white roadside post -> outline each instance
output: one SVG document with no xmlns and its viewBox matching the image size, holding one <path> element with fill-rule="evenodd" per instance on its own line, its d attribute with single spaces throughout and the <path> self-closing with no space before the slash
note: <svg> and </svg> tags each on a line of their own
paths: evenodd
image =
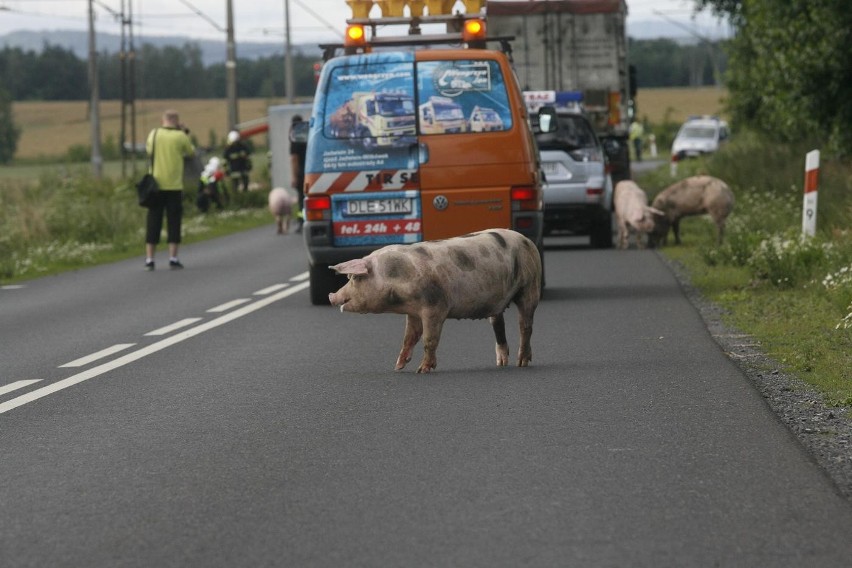
<svg viewBox="0 0 852 568">
<path fill-rule="evenodd" d="M 802 234 L 813 237 L 816 232 L 817 202 L 820 154 L 819 150 L 813 150 L 806 155 L 802 225 Z"/>
</svg>

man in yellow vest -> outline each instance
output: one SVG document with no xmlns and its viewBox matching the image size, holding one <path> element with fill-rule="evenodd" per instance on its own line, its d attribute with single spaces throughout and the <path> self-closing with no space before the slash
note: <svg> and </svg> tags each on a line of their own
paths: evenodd
<svg viewBox="0 0 852 568">
<path fill-rule="evenodd" d="M 173 269 L 184 268 L 178 257 L 178 248 L 181 241 L 181 228 L 183 209 L 183 192 L 184 158 L 194 156 L 195 150 L 187 129 L 180 124 L 179 115 L 175 110 L 166 110 L 163 115 L 161 127 L 153 129 L 147 137 L 146 149 L 152 161 L 152 172 L 159 188 L 155 201 L 148 209 L 146 223 L 146 255 L 145 268 L 150 271 L 155 269 L 154 259 L 156 247 L 160 240 L 164 214 L 167 221 L 167 239 L 169 251 L 169 266 Z"/>
</svg>

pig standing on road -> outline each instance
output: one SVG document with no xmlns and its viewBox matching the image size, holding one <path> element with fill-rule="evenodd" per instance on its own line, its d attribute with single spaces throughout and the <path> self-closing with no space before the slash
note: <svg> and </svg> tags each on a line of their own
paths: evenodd
<svg viewBox="0 0 852 568">
<path fill-rule="evenodd" d="M 290 219 L 292 214 L 292 207 L 298 202 L 298 198 L 295 194 L 290 192 L 283 188 L 278 187 L 272 189 L 268 196 L 268 203 L 269 209 L 275 218 L 277 234 L 286 234 L 289 230 Z"/>
<path fill-rule="evenodd" d="M 652 202 L 653 207 L 662 211 L 664 215 L 655 215 L 655 227 L 648 242 L 652 246 L 665 242 L 670 226 L 674 233 L 676 245 L 681 243 L 679 227 L 680 219 L 686 216 L 709 214 L 718 229 L 717 242 L 721 244 L 723 237 L 726 220 L 733 208 L 734 202 L 734 195 L 726 183 L 717 178 L 709 176 L 695 176 L 684 179 L 670 186 L 659 193 Z"/>
<path fill-rule="evenodd" d="M 614 205 L 618 230 L 618 248 L 623 249 L 627 248 L 630 235 L 634 233 L 638 249 L 644 248 L 643 236 L 651 232 L 655 227 L 654 215 L 663 215 L 663 212 L 648 206 L 647 194 L 634 182 L 629 180 L 623 180 L 616 185 L 614 193 Z"/>
<path fill-rule="evenodd" d="M 519 315 L 520 343 L 517 366 L 526 367 L 532 359 L 530 343 L 534 314 L 540 299 L 542 276 L 542 265 L 539 251 L 533 242 L 515 231 L 501 229 L 491 229 L 451 239 L 406 245 L 388 245 L 365 257 L 345 262 L 330 267 L 338 273 L 347 275 L 349 280 L 340 290 L 329 295 L 330 303 L 344 311 L 360 313 L 398 313 L 407 315 L 402 347 L 395 366 L 399 371 L 411 360 L 412 350 L 422 335 L 424 342 L 424 356 L 416 372 L 427 373 L 436 367 L 436 352 L 444 322 L 447 318 L 460 319 L 490 319 L 496 338 L 496 365 L 508 366 L 509 355 L 503 313 L 511 301 L 517 305 Z"/>
</svg>

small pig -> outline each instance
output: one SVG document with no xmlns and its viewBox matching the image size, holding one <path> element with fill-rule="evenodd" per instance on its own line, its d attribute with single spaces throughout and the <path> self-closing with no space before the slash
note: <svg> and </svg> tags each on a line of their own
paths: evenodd
<svg viewBox="0 0 852 568">
<path fill-rule="evenodd" d="M 654 215 L 664 215 L 661 211 L 649 206 L 646 193 L 634 182 L 629 180 L 623 180 L 616 185 L 614 193 L 614 203 L 616 219 L 618 227 L 618 248 L 623 249 L 627 248 L 629 239 L 631 234 L 635 235 L 636 242 L 639 249 L 644 248 L 643 234 L 647 234 L 654 230 L 655 224 Z"/>
<path fill-rule="evenodd" d="M 293 205 L 297 203 L 298 199 L 296 195 L 283 188 L 277 187 L 271 190 L 268 197 L 268 204 L 270 212 L 274 215 L 276 222 L 277 234 L 284 234 L 288 232 Z"/>
<path fill-rule="evenodd" d="M 422 335 L 424 343 L 424 356 L 416 372 L 427 373 L 436 368 L 436 353 L 444 321 L 448 318 L 459 319 L 490 319 L 496 338 L 496 365 L 508 365 L 509 355 L 503 313 L 511 302 L 515 302 L 519 312 L 520 345 L 518 353 L 518 366 L 527 366 L 532 359 L 530 343 L 534 314 L 540 299 L 542 276 L 542 265 L 539 250 L 529 239 L 514 231 L 502 229 L 490 229 L 455 238 L 404 245 L 388 245 L 365 257 L 341 263 L 329 268 L 348 276 L 348 282 L 338 291 L 329 295 L 330 304 L 340 307 L 341 312 L 372 313 L 398 313 L 407 315 L 402 347 L 394 368 L 399 371 L 411 360 L 412 350 Z"/>
<path fill-rule="evenodd" d="M 653 207 L 663 212 L 663 215 L 655 215 L 655 227 L 649 238 L 649 244 L 653 246 L 665 242 L 670 226 L 674 233 L 676 245 L 681 243 L 679 227 L 680 219 L 686 216 L 709 214 L 717 227 L 717 242 L 721 244 L 723 237 L 726 220 L 733 208 L 734 202 L 734 195 L 726 183 L 717 178 L 709 176 L 695 176 L 684 179 L 670 186 L 659 193 L 652 202 Z"/>
</svg>

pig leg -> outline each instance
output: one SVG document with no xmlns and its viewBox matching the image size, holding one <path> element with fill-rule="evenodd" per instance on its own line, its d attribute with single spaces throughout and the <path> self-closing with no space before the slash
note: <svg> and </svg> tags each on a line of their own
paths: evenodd
<svg viewBox="0 0 852 568">
<path fill-rule="evenodd" d="M 628 239 L 628 229 L 626 224 L 623 220 L 619 219 L 618 222 L 618 248 L 622 250 L 627 249 Z"/>
<path fill-rule="evenodd" d="M 529 286 L 525 290 L 520 292 L 515 302 L 518 308 L 520 339 L 518 355 L 518 367 L 527 367 L 532 360 L 531 343 L 531 338 L 533 327 L 534 313 L 539 301 L 540 291 Z"/>
<path fill-rule="evenodd" d="M 679 245 L 681 244 L 680 231 L 679 227 L 680 225 L 680 219 L 678 219 L 672 222 L 672 229 L 674 236 L 675 240 L 675 244 Z"/>
<path fill-rule="evenodd" d="M 437 362 L 436 353 L 439 342 L 443 324 L 446 318 L 446 313 L 437 314 L 433 313 L 426 313 L 423 318 L 423 331 L 424 355 L 416 373 L 428 373 L 436 367 Z"/>
<path fill-rule="evenodd" d="M 400 370 L 404 368 L 407 363 L 411 360 L 413 348 L 419 340 L 423 332 L 422 320 L 416 316 L 408 315 L 406 318 L 406 323 L 402 347 L 395 366 L 395 370 Z"/>
<path fill-rule="evenodd" d="M 505 323 L 503 314 L 498 314 L 500 315 L 490 317 L 489 320 L 494 330 L 496 341 L 496 345 L 495 349 L 496 353 L 496 366 L 507 366 L 509 357 L 507 339 L 505 329 Z"/>
</svg>

